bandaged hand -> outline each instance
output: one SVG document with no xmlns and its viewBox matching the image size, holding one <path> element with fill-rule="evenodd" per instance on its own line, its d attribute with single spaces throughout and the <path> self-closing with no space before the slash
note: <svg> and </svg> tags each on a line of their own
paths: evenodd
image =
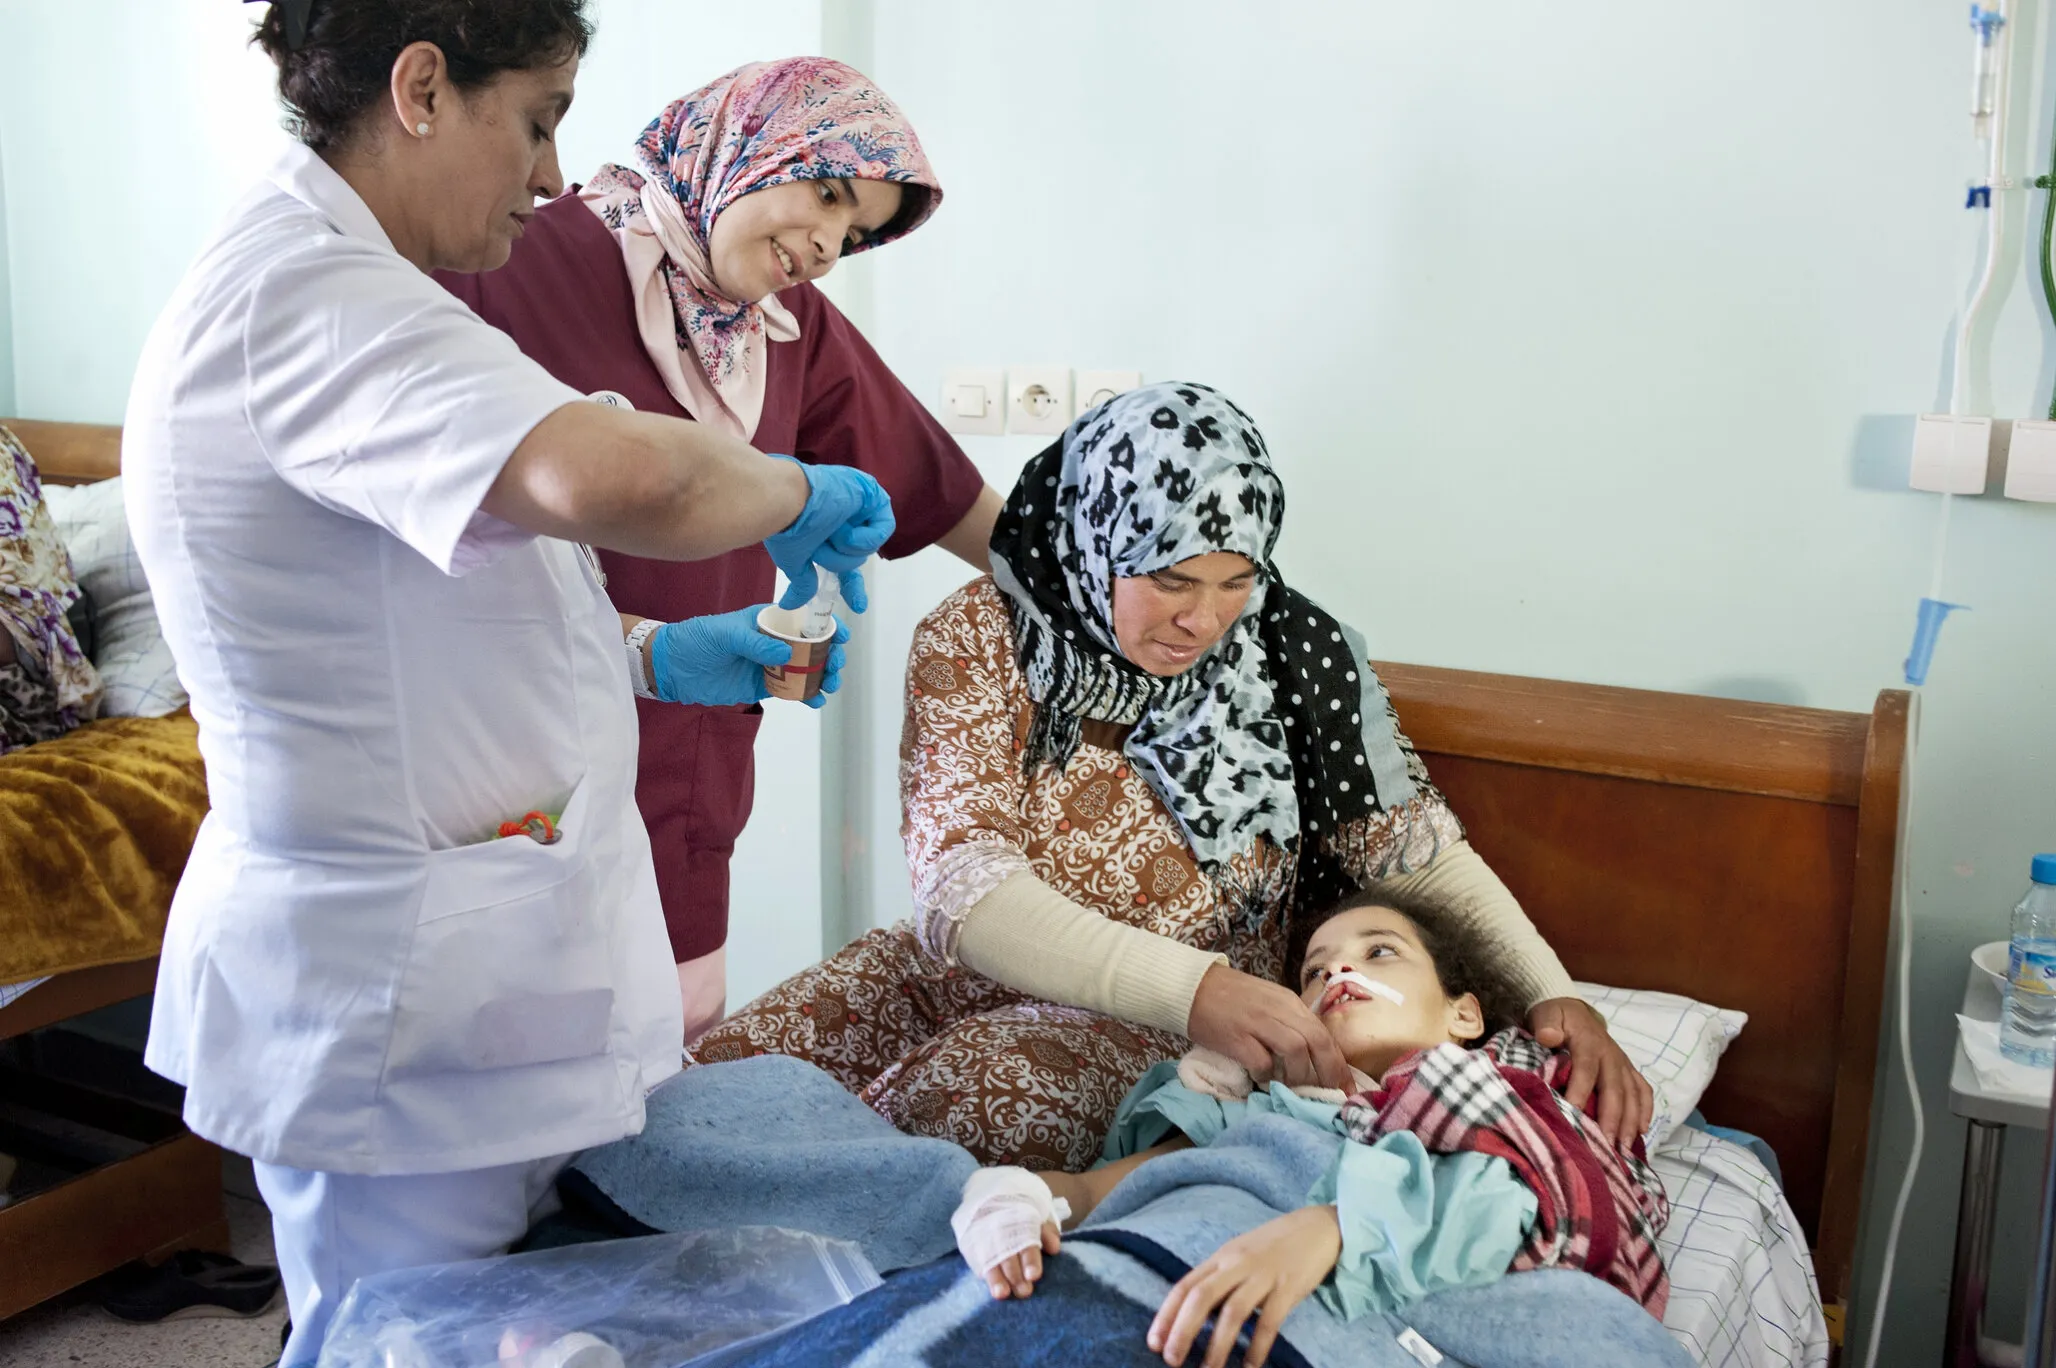
<svg viewBox="0 0 2056 1368">
<path fill-rule="evenodd" d="M 1224 1101 L 1241 1101 L 1249 1098 L 1253 1085 L 1249 1071 L 1232 1058 L 1203 1046 L 1195 1046 L 1178 1060 L 1177 1073 L 1180 1083 L 1190 1090 Z"/>
<path fill-rule="evenodd" d="M 1042 1255 L 1060 1252 L 1060 1226 L 1071 1214 L 1069 1202 L 1053 1195 L 1047 1183 L 1032 1171 L 1015 1167 L 982 1168 L 967 1180 L 962 1201 L 951 1219 L 960 1252 L 973 1269 L 985 1275 L 995 1299 L 1029 1296 L 1040 1275 Z"/>
<path fill-rule="evenodd" d="M 816 564 L 838 575 L 843 600 L 853 612 L 865 612 L 867 600 L 859 567 L 891 538 L 895 523 L 889 496 L 873 477 L 850 467 L 829 464 L 811 465 L 783 455 L 774 457 L 800 465 L 809 482 L 809 496 L 801 514 L 791 525 L 762 543 L 790 582 L 779 606 L 796 609 L 814 596 L 817 586 Z"/>
<path fill-rule="evenodd" d="M 1254 1087 L 1249 1071 L 1232 1058 L 1204 1046 L 1195 1046 L 1178 1060 L 1177 1073 L 1179 1082 L 1192 1091 L 1223 1101 L 1246 1101 Z M 1370 1091 L 1376 1087 L 1376 1080 L 1351 1066 L 1348 1089 L 1333 1089 L 1310 1085 L 1295 1086 L 1292 1090 L 1300 1096 L 1340 1105 L 1349 1096 Z"/>
<path fill-rule="evenodd" d="M 650 636 L 651 686 L 663 701 L 707 705 L 753 704 L 768 695 L 764 667 L 789 664 L 793 647 L 757 629 L 757 616 L 763 604 L 723 614 L 698 617 L 664 625 Z M 840 622 L 826 663 L 820 694 L 806 701 L 818 709 L 838 688 L 848 630 Z"/>
</svg>

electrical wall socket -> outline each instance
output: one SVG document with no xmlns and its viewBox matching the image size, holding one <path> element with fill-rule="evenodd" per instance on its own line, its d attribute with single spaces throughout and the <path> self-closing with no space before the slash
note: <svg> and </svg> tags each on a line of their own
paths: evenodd
<svg viewBox="0 0 2056 1368">
<path fill-rule="evenodd" d="M 1030 366 L 1010 369 L 1007 378 L 1007 430 L 1014 433 L 1051 435 L 1062 433 L 1071 421 L 1072 415 L 1070 370 L 1065 367 Z"/>
<path fill-rule="evenodd" d="M 1992 418 L 1923 413 L 1916 418 L 1909 487 L 1930 492 L 1974 495 L 1983 493 L 1988 483 L 1994 432 Z"/>
<path fill-rule="evenodd" d="M 1004 432 L 1007 411 L 1005 376 L 998 368 L 953 368 L 945 371 L 943 379 L 941 413 L 944 428 L 950 432 L 969 435 L 999 435 Z"/>
<path fill-rule="evenodd" d="M 1076 412 L 1081 415 L 1120 394 L 1139 387 L 1141 383 L 1140 371 L 1082 370 L 1076 372 L 1075 386 Z"/>
</svg>

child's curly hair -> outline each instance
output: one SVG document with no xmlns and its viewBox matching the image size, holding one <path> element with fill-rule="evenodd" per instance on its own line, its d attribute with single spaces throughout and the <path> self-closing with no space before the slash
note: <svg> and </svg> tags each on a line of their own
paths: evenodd
<svg viewBox="0 0 2056 1368">
<path fill-rule="evenodd" d="M 1495 948 L 1487 932 L 1448 901 L 1424 893 L 1372 887 L 1352 895 L 1316 917 L 1306 919 L 1294 934 L 1288 959 L 1289 986 L 1294 986 L 1315 929 L 1336 915 L 1359 908 L 1383 908 L 1402 914 L 1414 927 L 1435 969 L 1438 982 L 1447 997 L 1474 994 L 1480 1005 L 1486 1039 L 1504 1028 L 1524 1025 L 1527 1016 L 1528 996 Z"/>
</svg>

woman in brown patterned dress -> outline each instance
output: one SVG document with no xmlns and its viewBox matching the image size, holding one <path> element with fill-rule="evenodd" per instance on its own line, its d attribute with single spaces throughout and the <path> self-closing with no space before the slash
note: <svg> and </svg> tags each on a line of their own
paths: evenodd
<svg viewBox="0 0 2056 1368">
<path fill-rule="evenodd" d="M 1597 1087 L 1602 1128 L 1625 1141 L 1647 1126 L 1651 1093 L 1505 888 L 1475 854 L 1396 723 L 1358 635 L 1283 583 L 1271 565 L 1284 499 L 1259 432 L 1239 408 L 1203 385 L 1156 384 L 1122 395 L 1085 415 L 1025 469 L 992 536 L 994 572 L 949 596 L 918 628 L 910 657 L 900 773 L 915 919 L 865 935 L 716 1026 L 690 1052 L 698 1064 L 780 1052 L 821 1066 L 904 1131 L 955 1140 L 985 1163 L 1078 1171 L 1094 1162 L 1120 1097 L 1150 1064 L 1199 1043 L 1235 1057 L 1256 1075 L 1340 1086 L 1348 1069 L 1319 1021 L 1280 980 L 1294 924 L 1377 881 L 1435 892 L 1483 923 L 1531 997 L 1530 1029 L 1574 1053 L 1574 1103 Z"/>
</svg>

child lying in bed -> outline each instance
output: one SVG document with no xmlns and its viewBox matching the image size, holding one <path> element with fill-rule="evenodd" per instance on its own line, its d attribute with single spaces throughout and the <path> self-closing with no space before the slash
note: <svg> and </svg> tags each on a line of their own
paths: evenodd
<svg viewBox="0 0 2056 1368">
<path fill-rule="evenodd" d="M 1064 1229 L 1076 1226 L 1137 1167 L 1176 1150 L 1209 1143 L 1240 1119 L 1280 1113 L 1348 1137 L 1335 1173 L 1308 1195 L 1309 1204 L 1229 1240 L 1170 1288 L 1149 1331 L 1149 1347 L 1178 1364 L 1209 1317 L 1237 1326 L 1257 1314 L 1245 1362 L 1262 1364 L 1285 1316 L 1311 1292 L 1344 1317 L 1387 1309 L 1444 1287 L 1493 1280 L 1508 1271 L 1551 1266 L 1585 1268 L 1633 1296 L 1660 1319 L 1668 1287 L 1653 1238 L 1667 1215 L 1667 1200 L 1637 1141 L 1627 1155 L 1608 1145 L 1593 1119 L 1563 1101 L 1568 1055 L 1546 1050 L 1518 1028 L 1521 996 L 1496 972 L 1488 946 L 1463 920 L 1433 902 L 1367 892 L 1343 904 L 1312 933 L 1300 966 L 1301 995 L 1320 1017 L 1356 1073 L 1353 1094 L 1253 1087 L 1239 1064 L 1201 1049 L 1150 1070 L 1124 1100 L 1107 1143 L 1107 1162 L 1082 1175 L 985 1168 L 971 1177 L 954 1223 L 965 1258 L 985 1272 L 995 1298 L 1027 1297 Z M 1216 1335 L 1207 1363 L 1224 1362 L 1233 1337 Z"/>
</svg>

